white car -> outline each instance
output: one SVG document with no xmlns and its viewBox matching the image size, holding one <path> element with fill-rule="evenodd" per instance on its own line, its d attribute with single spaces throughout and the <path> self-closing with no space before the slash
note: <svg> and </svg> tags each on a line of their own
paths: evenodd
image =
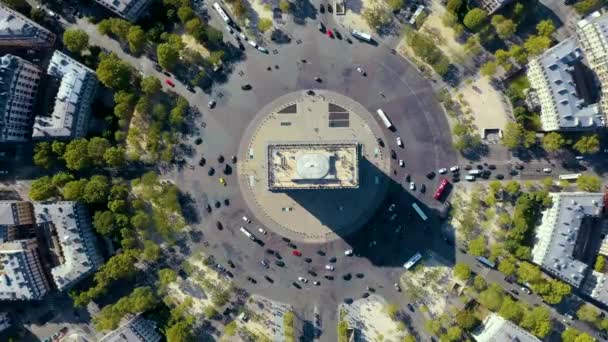
<svg viewBox="0 0 608 342">
<path fill-rule="evenodd" d="M 389 212 L 392 212 L 394 210 L 395 206 L 394 202 L 393 204 L 390 205 L 388 209 Z"/>
<path fill-rule="evenodd" d="M 447 172 L 447 168 L 442 168 L 438 170 L 438 173 L 441 174 L 445 174 Z"/>
<path fill-rule="evenodd" d="M 215 107 L 216 103 L 216 101 L 214 100 L 210 100 L 208 103 L 208 108 L 211 109 Z"/>
<path fill-rule="evenodd" d="M 403 143 L 401 138 L 399 137 L 397 137 L 396 140 L 397 144 L 399 147 L 403 147 Z"/>
<path fill-rule="evenodd" d="M 320 284 L 320 282 L 316 281 L 314 281 L 313 284 L 317 286 L 321 285 Z"/>
<path fill-rule="evenodd" d="M 459 166 L 452 166 L 451 168 L 450 166 L 450 171 L 453 172 L 455 172 L 459 170 Z"/>
<path fill-rule="evenodd" d="M 307 279 L 302 277 L 298 277 L 298 280 L 302 282 L 307 283 L 308 281 Z"/>
<path fill-rule="evenodd" d="M 331 271 L 335 270 L 334 269 L 334 266 L 327 264 L 329 265 L 325 265 L 325 269 Z"/>
<path fill-rule="evenodd" d="M 405 166 L 404 161 L 400 159 L 399 162 L 399 166 L 403 168 Z"/>
<path fill-rule="evenodd" d="M 263 228 L 258 228 L 258 231 L 264 235 L 268 234 L 267 233 Z"/>
<path fill-rule="evenodd" d="M 357 67 L 357 69 L 356 69 L 359 73 L 363 73 L 363 69 L 361 67 Z"/>
<path fill-rule="evenodd" d="M 552 171 L 552 169 L 550 168 L 543 168 L 543 172 L 547 173 L 551 173 Z"/>
<path fill-rule="evenodd" d="M 247 38 L 245 34 L 241 32 L 240 31 L 239 35 L 243 40 L 247 40 Z"/>
<path fill-rule="evenodd" d="M 269 52 L 267 48 L 259 46 L 258 45 L 258 50 L 264 53 L 268 53 Z"/>
<path fill-rule="evenodd" d="M 251 221 L 247 216 L 243 216 L 242 219 L 244 221 L 248 223 L 252 222 Z"/>
<path fill-rule="evenodd" d="M 409 189 L 413 191 L 414 191 L 416 187 L 414 182 L 410 182 L 410 184 Z"/>
<path fill-rule="evenodd" d="M 249 41 L 248 43 L 253 47 L 257 49 L 258 47 L 257 43 L 253 41 Z"/>
<path fill-rule="evenodd" d="M 227 24 L 226 28 L 228 32 L 232 34 L 233 33 L 233 29 L 229 26 Z"/>
<path fill-rule="evenodd" d="M 347 250 L 343 253 L 347 256 L 351 256 L 353 255 L 353 251 L 351 248 L 350 250 Z"/>
</svg>

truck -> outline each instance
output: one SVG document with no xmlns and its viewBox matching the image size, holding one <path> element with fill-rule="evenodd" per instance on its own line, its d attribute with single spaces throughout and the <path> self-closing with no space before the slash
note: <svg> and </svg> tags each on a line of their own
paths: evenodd
<svg viewBox="0 0 608 342">
<path fill-rule="evenodd" d="M 240 231 L 249 238 L 253 241 L 257 241 L 256 237 L 252 234 L 246 229 L 244 227 L 240 227 Z"/>
<path fill-rule="evenodd" d="M 370 34 L 354 30 L 352 30 L 351 33 L 352 36 L 360 40 L 362 40 L 367 42 L 371 42 L 372 40 L 372 38 Z"/>
<path fill-rule="evenodd" d="M 230 23 L 231 20 L 221 6 L 216 2 L 213 5 L 214 8 L 218 13 L 222 19 L 225 23 Z"/>
<path fill-rule="evenodd" d="M 481 170 L 480 170 L 474 169 L 476 170 L 469 170 L 468 173 L 470 175 L 477 176 L 481 174 Z"/>
<path fill-rule="evenodd" d="M 385 126 L 389 129 L 390 129 L 393 127 L 392 123 L 382 109 L 377 109 L 377 113 L 378 115 L 381 119 Z"/>
</svg>

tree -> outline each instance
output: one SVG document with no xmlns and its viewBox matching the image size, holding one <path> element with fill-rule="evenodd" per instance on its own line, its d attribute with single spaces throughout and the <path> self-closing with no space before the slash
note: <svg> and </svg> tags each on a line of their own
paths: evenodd
<svg viewBox="0 0 608 342">
<path fill-rule="evenodd" d="M 184 321 L 180 321 L 168 327 L 165 333 L 167 342 L 190 342 L 194 340 L 190 324 Z"/>
<path fill-rule="evenodd" d="M 195 13 L 191 7 L 187 6 L 182 6 L 177 10 L 177 15 L 181 22 L 184 23 L 188 22 L 191 19 L 196 17 Z"/>
<path fill-rule="evenodd" d="M 479 325 L 480 322 L 478 318 L 476 317 L 474 313 L 468 310 L 460 310 L 456 315 L 455 319 L 457 324 L 462 328 L 466 330 L 472 330 Z"/>
<path fill-rule="evenodd" d="M 157 48 L 158 61 L 159 65 L 165 69 L 170 70 L 176 65 L 179 59 L 179 50 L 172 45 L 168 43 L 160 43 Z"/>
<path fill-rule="evenodd" d="M 493 284 L 485 290 L 480 293 L 478 298 L 478 302 L 488 309 L 492 311 L 496 311 L 500 309 L 503 301 L 503 292 L 501 288 L 495 284 Z"/>
<path fill-rule="evenodd" d="M 403 7 L 404 1 L 405 0 L 388 0 L 388 5 L 393 11 L 397 11 Z"/>
<path fill-rule="evenodd" d="M 376 5 L 374 6 L 368 7 L 364 9 L 362 15 L 370 27 L 374 28 L 378 28 L 386 25 L 390 22 L 391 18 L 390 13 L 386 8 L 380 5 Z"/>
<path fill-rule="evenodd" d="M 474 8 L 468 12 L 465 16 L 463 20 L 463 24 L 469 29 L 475 32 L 479 30 L 484 25 L 487 20 L 487 13 L 485 10 L 478 8 Z"/>
<path fill-rule="evenodd" d="M 556 29 L 554 24 L 552 20 L 551 19 L 547 19 L 539 22 L 536 27 L 537 31 L 540 36 L 550 37 L 555 31 Z"/>
<path fill-rule="evenodd" d="M 67 29 L 63 35 L 63 42 L 67 49 L 71 52 L 79 54 L 83 54 L 81 53 L 88 48 L 89 40 L 89 36 L 84 30 L 80 29 Z"/>
<path fill-rule="evenodd" d="M 570 285 L 555 279 L 552 279 L 548 281 L 549 286 L 549 291 L 543 294 L 543 299 L 549 304 L 555 305 L 561 303 L 564 297 L 568 296 L 571 292 L 571 288 Z"/>
<path fill-rule="evenodd" d="M 112 233 L 114 229 L 114 214 L 109 211 L 96 211 L 93 217 L 93 225 L 95 229 L 99 234 L 104 235 L 108 235 Z"/>
<path fill-rule="evenodd" d="M 259 20 L 258 24 L 258 28 L 261 32 L 265 32 L 272 28 L 272 20 L 271 20 L 267 18 L 263 18 Z"/>
<path fill-rule="evenodd" d="M 498 64 L 494 61 L 488 61 L 482 65 L 480 69 L 480 73 L 484 76 L 488 77 L 492 77 L 496 72 L 498 67 Z"/>
<path fill-rule="evenodd" d="M 84 201 L 90 204 L 97 204 L 106 202 L 109 194 L 110 186 L 107 177 L 100 175 L 93 175 L 90 179 L 86 185 L 82 197 Z"/>
<path fill-rule="evenodd" d="M 517 181 L 511 180 L 513 181 L 510 181 L 505 185 L 504 190 L 512 197 L 518 194 L 521 188 L 520 183 L 517 182 Z"/>
<path fill-rule="evenodd" d="M 507 276 L 514 274 L 516 270 L 515 260 L 511 257 L 507 257 L 507 258 L 502 259 L 498 265 L 498 269 L 499 271 Z"/>
<path fill-rule="evenodd" d="M 84 138 L 72 140 L 66 147 L 63 157 L 66 162 L 67 168 L 73 170 L 81 170 L 91 166 L 91 161 L 88 154 L 88 141 Z"/>
<path fill-rule="evenodd" d="M 104 85 L 115 90 L 123 90 L 129 88 L 129 84 L 132 76 L 132 70 L 130 65 L 117 57 L 113 52 L 109 54 L 102 54 L 99 64 L 96 71 L 97 77 L 103 85 Z"/>
<path fill-rule="evenodd" d="M 280 0 L 279 2 L 279 6 L 280 10 L 284 13 L 289 13 L 291 9 L 291 3 L 287 0 Z"/>
<path fill-rule="evenodd" d="M 535 56 L 541 54 L 548 49 L 551 45 L 551 39 L 545 36 L 539 36 L 531 35 L 524 43 L 524 47 L 527 51 L 529 55 Z"/>
<path fill-rule="evenodd" d="M 477 256 L 481 256 L 485 255 L 486 251 L 486 247 L 487 243 L 485 237 L 481 236 L 479 236 L 479 237 L 473 240 L 471 240 L 468 246 L 468 250 L 471 255 Z"/>
<path fill-rule="evenodd" d="M 153 95 L 159 92 L 162 88 L 162 87 L 161 83 L 159 79 L 153 76 L 147 76 L 141 79 L 140 86 L 143 92 L 147 95 Z"/>
<path fill-rule="evenodd" d="M 583 0 L 575 3 L 574 6 L 575 10 L 580 14 L 585 15 L 589 13 L 600 6 L 600 1 L 598 0 Z"/>
<path fill-rule="evenodd" d="M 416 339 L 411 335 L 406 335 L 405 337 L 404 335 L 403 342 L 416 342 Z"/>
<path fill-rule="evenodd" d="M 454 13 L 458 13 L 458 12 L 462 6 L 463 2 L 462 0 L 448 0 L 446 5 L 446 9 L 451 12 Z"/>
<path fill-rule="evenodd" d="M 512 20 L 508 19 L 501 15 L 494 15 L 492 18 L 491 23 L 494 27 L 498 35 L 502 39 L 507 39 L 515 33 L 517 27 Z"/>
<path fill-rule="evenodd" d="M 480 44 L 479 37 L 478 35 L 471 35 L 467 40 L 464 47 L 466 52 L 472 55 L 478 55 L 482 52 L 482 48 Z"/>
<path fill-rule="evenodd" d="M 566 141 L 560 133 L 554 132 L 550 132 L 544 136 L 542 141 L 543 147 L 547 152 L 555 152 L 559 150 L 565 145 Z"/>
<path fill-rule="evenodd" d="M 482 277 L 478 275 L 477 274 L 474 278 L 473 285 L 476 290 L 481 291 L 486 289 L 487 288 L 487 284 L 486 280 Z"/>
<path fill-rule="evenodd" d="M 384 310 L 389 317 L 394 320 L 396 319 L 399 309 L 396 304 L 387 304 L 384 309 Z"/>
<path fill-rule="evenodd" d="M 62 141 L 57 141 L 57 140 L 52 142 L 51 147 L 52 151 L 61 159 L 63 155 L 65 152 L 66 143 Z"/>
<path fill-rule="evenodd" d="M 576 181 L 577 186 L 580 191 L 597 192 L 601 190 L 602 180 L 598 177 L 592 174 L 582 174 Z"/>
<path fill-rule="evenodd" d="M 106 149 L 103 155 L 103 159 L 108 166 L 115 168 L 120 167 L 125 165 L 126 161 L 126 152 L 124 148 L 119 146 L 113 146 L 115 147 L 110 147 Z"/>
<path fill-rule="evenodd" d="M 580 153 L 585 154 L 596 153 L 599 149 L 600 145 L 599 138 L 597 134 L 587 135 L 581 136 L 577 142 L 573 146 L 574 149 Z"/>
<path fill-rule="evenodd" d="M 499 313 L 502 317 L 513 322 L 517 324 L 520 322 L 523 317 L 524 311 L 517 301 L 515 301 L 508 296 L 506 296 L 502 303 L 500 308 Z"/>
<path fill-rule="evenodd" d="M 454 275 L 457 279 L 464 280 L 468 280 L 471 274 L 471 270 L 469 266 L 467 264 L 461 263 L 456 263 L 454 267 Z"/>
<path fill-rule="evenodd" d="M 599 272 L 603 272 L 605 265 L 605 257 L 602 255 L 598 255 L 598 256 L 596 259 L 594 267 L 595 271 Z"/>
<path fill-rule="evenodd" d="M 539 281 L 541 278 L 541 272 L 538 266 L 532 264 L 524 261 L 519 264 L 519 268 L 517 270 L 517 275 L 520 283 L 533 283 Z"/>
<path fill-rule="evenodd" d="M 60 188 L 64 186 L 67 183 L 74 180 L 74 176 L 69 173 L 62 171 L 61 171 L 52 176 L 52 183 L 54 187 Z"/>
<path fill-rule="evenodd" d="M 539 306 L 531 310 L 526 311 L 523 318 L 521 322 L 521 326 L 525 329 L 529 330 L 531 333 L 540 338 L 544 338 L 551 331 L 552 327 L 550 312 L 544 307 Z"/>
<path fill-rule="evenodd" d="M 209 305 L 205 307 L 204 311 L 204 315 L 205 319 L 209 320 L 217 316 L 218 312 L 213 306 Z"/>
<path fill-rule="evenodd" d="M 127 36 L 127 41 L 129 45 L 129 50 L 134 54 L 138 55 L 142 52 L 144 47 L 146 43 L 146 36 L 144 30 L 139 26 L 130 26 Z"/>
<path fill-rule="evenodd" d="M 589 304 L 583 304 L 578 310 L 576 314 L 577 318 L 586 322 L 588 322 L 595 325 L 599 320 L 600 318 L 600 312 L 591 305 Z"/>
<path fill-rule="evenodd" d="M 42 177 L 37 179 L 32 182 L 30 187 L 29 196 L 31 200 L 38 201 L 42 201 L 50 198 L 56 196 L 56 187 L 53 186 L 51 177 L 47 176 Z"/>
<path fill-rule="evenodd" d="M 514 122 L 509 122 L 506 126 L 503 135 L 502 142 L 504 146 L 510 149 L 514 149 L 520 147 L 524 145 L 524 136 L 525 132 L 524 128 L 521 124 Z"/>
<path fill-rule="evenodd" d="M 453 341 L 461 341 L 462 339 L 462 330 L 461 328 L 457 326 L 453 326 L 453 327 L 448 328 L 445 335 L 444 335 L 448 341 L 452 342 Z"/>
<path fill-rule="evenodd" d="M 70 201 L 78 201 L 82 198 L 87 181 L 86 179 L 81 179 L 79 180 L 71 181 L 65 184 L 62 189 L 62 194 L 64 199 Z"/>
<path fill-rule="evenodd" d="M 54 159 L 52 155 L 51 143 L 47 142 L 39 142 L 34 147 L 33 163 L 36 165 L 47 169 L 52 167 L 54 163 Z"/>
<path fill-rule="evenodd" d="M 514 59 L 520 64 L 524 64 L 527 62 L 527 58 L 528 58 L 527 52 L 522 46 L 518 45 L 512 45 L 509 50 L 509 55 Z"/>
<path fill-rule="evenodd" d="M 100 166 L 104 163 L 104 154 L 109 147 L 111 146 L 109 141 L 107 139 L 100 137 L 94 137 L 89 140 L 87 147 L 87 153 L 86 153 L 93 164 Z"/>
</svg>

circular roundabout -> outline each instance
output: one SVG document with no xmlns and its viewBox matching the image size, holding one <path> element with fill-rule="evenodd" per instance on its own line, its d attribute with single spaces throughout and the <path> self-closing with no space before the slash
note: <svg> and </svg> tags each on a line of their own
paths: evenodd
<svg viewBox="0 0 608 342">
<path fill-rule="evenodd" d="M 332 91 L 315 89 L 306 91 L 296 91 L 279 97 L 262 108 L 251 121 L 241 140 L 238 153 L 240 162 L 237 166 L 238 181 L 246 203 L 259 221 L 268 228 L 293 240 L 314 243 L 326 242 L 351 234 L 367 223 L 383 200 L 388 189 L 390 169 L 390 157 L 378 143 L 386 141 L 383 131 L 369 111 L 352 99 Z"/>
</svg>

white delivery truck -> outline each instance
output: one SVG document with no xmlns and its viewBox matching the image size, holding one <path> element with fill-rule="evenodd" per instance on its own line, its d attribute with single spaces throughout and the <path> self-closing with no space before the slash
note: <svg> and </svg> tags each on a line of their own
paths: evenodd
<svg viewBox="0 0 608 342">
<path fill-rule="evenodd" d="M 249 238 L 253 241 L 255 241 L 257 240 L 255 236 L 248 231 L 248 230 L 243 227 L 240 227 L 240 231 Z"/>
</svg>

